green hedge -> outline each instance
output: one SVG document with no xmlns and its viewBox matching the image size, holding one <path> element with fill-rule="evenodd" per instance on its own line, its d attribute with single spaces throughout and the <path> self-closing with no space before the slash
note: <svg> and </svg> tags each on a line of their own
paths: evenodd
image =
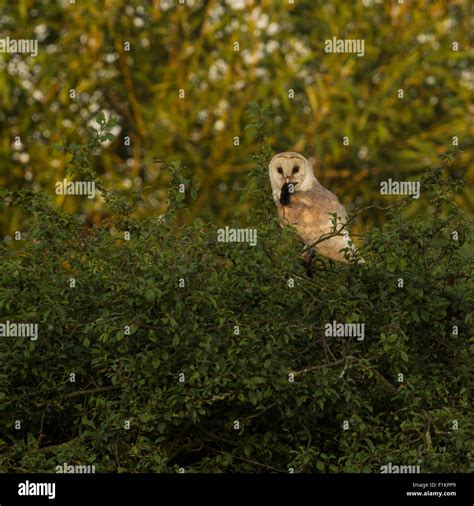
<svg viewBox="0 0 474 506">
<path fill-rule="evenodd" d="M 0 322 L 38 322 L 39 339 L 1 337 L 0 346 L 2 369 L 0 379 L 0 471 L 54 471 L 57 464 L 95 464 L 97 472 L 172 472 L 182 468 L 187 472 L 341 472 L 379 472 L 383 464 L 420 465 L 422 472 L 467 472 L 472 458 L 473 413 L 468 400 L 472 375 L 473 261 L 464 254 L 463 245 L 469 238 L 469 223 L 451 199 L 460 182 L 443 179 L 443 167 L 427 172 L 421 183 L 426 215 L 407 219 L 410 201 L 401 201 L 386 212 L 387 225 L 366 233 L 359 241 L 366 264 L 342 265 L 317 257 L 310 271 L 300 257 L 302 248 L 292 231 L 278 226 L 267 179 L 268 146 L 261 144 L 244 198 L 255 202 L 252 215 L 235 217 L 234 227 L 255 227 L 258 232 L 258 245 L 217 242 L 215 225 L 196 220 L 190 225 L 178 225 L 197 187 L 178 163 L 169 167 L 172 173 L 168 213 L 160 218 L 134 219 L 131 200 L 108 191 L 96 180 L 115 218 L 101 226 L 87 227 L 82 217 L 53 207 L 43 194 L 26 191 L 3 191 L 2 208 L 13 205 L 24 211 L 22 238 L 1 243 Z M 90 155 L 105 137 L 107 129 L 104 119 L 99 136 L 84 146 L 68 146 L 72 175 L 95 178 Z M 365 324 L 365 340 L 325 335 L 325 325 L 334 321 Z M 178 192 L 182 182 L 187 192 Z"/>
</svg>

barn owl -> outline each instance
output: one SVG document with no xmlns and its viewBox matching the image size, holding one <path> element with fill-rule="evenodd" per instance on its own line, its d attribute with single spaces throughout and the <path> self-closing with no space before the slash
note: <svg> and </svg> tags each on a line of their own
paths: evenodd
<svg viewBox="0 0 474 506">
<path fill-rule="evenodd" d="M 281 223 L 294 226 L 299 236 L 306 246 L 311 246 L 324 234 L 331 233 L 334 228 L 333 223 L 334 217 L 329 213 L 337 213 L 337 230 L 347 221 L 347 216 L 344 208 L 335 195 L 321 185 L 314 175 L 312 166 L 308 160 L 300 154 L 295 152 L 281 152 L 272 158 L 269 165 L 269 173 L 273 196 L 278 209 L 278 214 Z M 350 239 L 347 230 L 343 229 L 342 234 L 320 242 L 314 248 L 319 254 L 343 263 L 348 261 L 341 250 L 349 247 L 353 255 L 355 250 L 349 243 Z"/>
</svg>

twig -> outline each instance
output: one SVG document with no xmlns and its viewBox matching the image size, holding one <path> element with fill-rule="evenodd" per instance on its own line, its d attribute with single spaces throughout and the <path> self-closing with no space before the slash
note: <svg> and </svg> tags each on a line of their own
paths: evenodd
<svg viewBox="0 0 474 506">
<path fill-rule="evenodd" d="M 280 470 L 272 466 L 265 464 L 260 463 L 256 461 L 250 460 L 240 457 L 233 455 L 232 456 L 233 458 L 252 464 L 262 467 L 282 473 L 287 472 L 286 470 Z"/>
<path fill-rule="evenodd" d="M 427 427 L 425 433 L 423 434 L 423 438 L 426 448 L 430 450 L 433 448 L 431 435 L 430 430 L 433 420 L 431 413 L 430 413 L 425 410 L 423 410 L 425 415 L 427 418 Z"/>
<path fill-rule="evenodd" d="M 248 420 L 259 416 L 273 407 L 278 403 L 275 402 L 257 413 L 254 414 L 246 417 L 243 419 L 244 423 Z"/>
<path fill-rule="evenodd" d="M 323 364 L 306 368 L 299 371 L 294 372 L 293 374 L 296 378 L 296 376 L 310 372 L 328 367 L 335 367 L 343 363 L 347 363 L 348 359 L 349 360 L 357 361 L 358 359 L 352 355 L 348 355 L 340 359 L 335 361 L 335 362 Z"/>
</svg>

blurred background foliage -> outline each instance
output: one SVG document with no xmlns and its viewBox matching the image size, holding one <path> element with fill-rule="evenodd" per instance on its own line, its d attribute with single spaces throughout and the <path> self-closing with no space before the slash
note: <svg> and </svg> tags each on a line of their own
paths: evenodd
<svg viewBox="0 0 474 506">
<path fill-rule="evenodd" d="M 238 212 L 250 212 L 250 203 L 241 201 L 240 194 L 251 166 L 251 155 L 256 148 L 251 130 L 245 130 L 247 104 L 252 101 L 269 106 L 273 115 L 266 129 L 272 151 L 297 150 L 315 162 L 317 178 L 339 196 L 347 208 L 390 201 L 397 197 L 380 196 L 379 182 L 386 179 L 417 180 L 426 168 L 437 164 L 437 157 L 451 147 L 455 135 L 462 150 L 451 170 L 454 175 L 473 181 L 473 75 L 474 3 L 470 0 L 371 1 L 302 0 L 288 1 L 220 0 L 163 0 L 159 1 L 117 0 L 92 1 L 4 0 L 0 2 L 1 37 L 38 39 L 39 55 L 0 53 L 0 186 L 10 188 L 44 189 L 53 196 L 56 181 L 66 178 L 69 155 L 54 148 L 55 143 L 82 143 L 99 110 L 118 120 L 115 140 L 97 152 L 94 166 L 109 187 L 125 192 L 140 189 L 145 197 L 137 215 L 159 215 L 165 210 L 167 186 L 171 179 L 168 163 L 179 159 L 202 183 L 197 199 L 190 203 L 189 221 L 199 216 L 223 224 Z M 106 217 L 102 199 L 54 197 L 67 211 L 84 211 L 93 224 Z M 324 53 L 324 41 L 333 37 L 365 40 L 365 55 Z M 22 226 L 20 211 L 14 210 L 0 217 L 3 233 L 10 233 Z M 472 213 L 474 198 L 468 184 L 457 196 L 457 201 Z M 374 209 L 358 227 L 380 223 L 385 218 Z M 410 212 L 426 212 L 420 201 Z M 343 146 L 343 137 L 348 135 L 350 144 Z M 404 99 L 398 98 L 398 90 L 403 89 Z"/>
</svg>

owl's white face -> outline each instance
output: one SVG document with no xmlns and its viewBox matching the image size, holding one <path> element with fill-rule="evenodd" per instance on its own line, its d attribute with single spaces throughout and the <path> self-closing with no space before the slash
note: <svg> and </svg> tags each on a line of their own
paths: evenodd
<svg viewBox="0 0 474 506">
<path fill-rule="evenodd" d="M 269 167 L 269 174 L 271 182 L 273 195 L 276 202 L 278 201 L 282 187 L 286 183 L 290 183 L 294 185 L 294 192 L 309 190 L 313 185 L 316 179 L 314 175 L 312 166 L 306 158 L 300 154 L 295 152 L 282 152 L 274 156 L 270 162 Z"/>
</svg>

